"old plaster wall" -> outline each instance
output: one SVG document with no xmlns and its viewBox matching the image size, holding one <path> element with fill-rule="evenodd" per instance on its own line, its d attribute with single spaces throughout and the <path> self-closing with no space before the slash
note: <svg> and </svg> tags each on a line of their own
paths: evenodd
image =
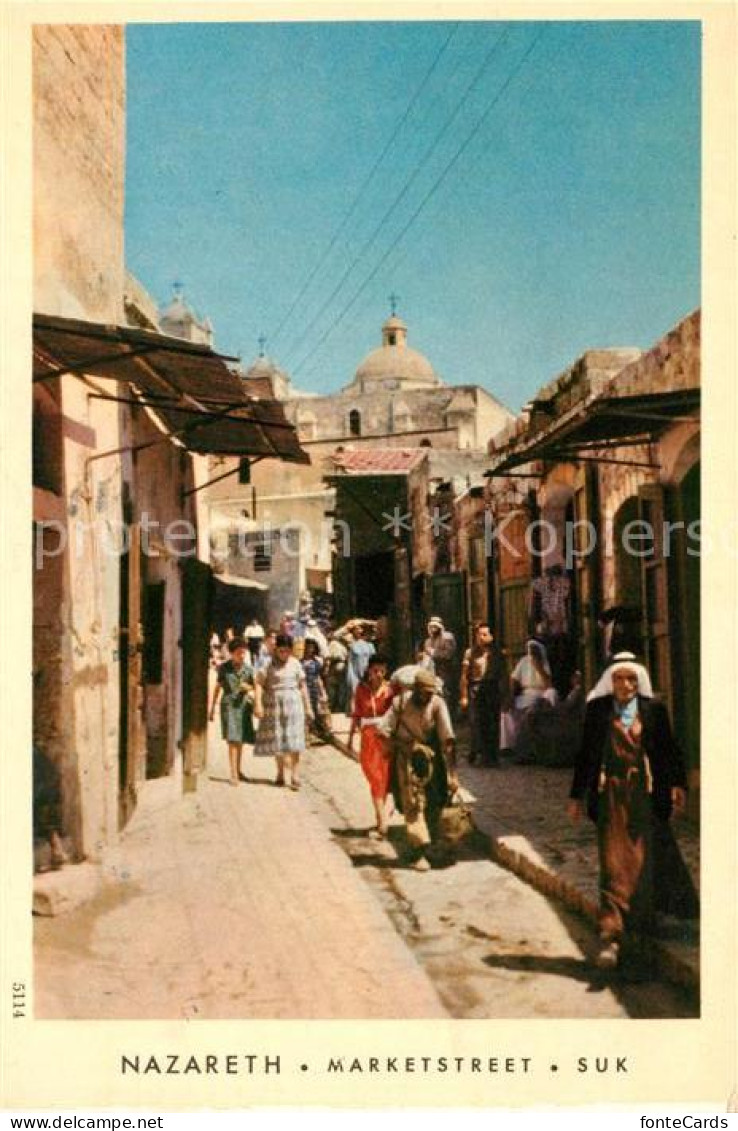
<svg viewBox="0 0 738 1131">
<path fill-rule="evenodd" d="M 146 759 L 137 766 L 137 779 L 169 773 L 175 764 L 177 744 L 182 739 L 182 563 L 185 558 L 197 556 L 197 515 L 195 497 L 182 494 L 194 485 L 193 456 L 170 442 L 160 442 L 136 452 L 132 461 L 132 496 L 135 500 L 135 518 L 150 528 L 151 534 L 143 540 L 142 583 L 145 595 L 146 587 L 164 582 L 164 611 L 161 646 L 161 679 L 157 682 L 145 682 L 143 690 L 143 713 L 146 738 Z M 130 438 L 135 445 L 161 440 L 162 436 L 145 411 L 137 411 Z"/>
<path fill-rule="evenodd" d="M 63 378 L 63 401 L 66 426 L 64 464 L 66 484 L 67 580 L 62 605 L 61 626 L 66 664 L 63 669 L 63 710 L 70 715 L 70 746 L 64 752 L 65 776 L 76 775 L 77 786 L 69 788 L 67 796 L 77 798 L 80 813 L 74 815 L 80 854 L 97 859 L 105 845 L 116 839 L 118 830 L 119 680 L 120 552 L 123 542 L 120 457 L 113 455 L 91 462 L 90 456 L 119 447 L 118 406 L 89 399 L 84 385 L 73 377 Z"/>
<path fill-rule="evenodd" d="M 252 580 L 269 586 L 266 601 L 267 629 L 277 629 L 284 612 L 298 610 L 299 598 L 306 585 L 305 568 L 305 555 L 302 545 L 304 535 L 300 528 L 285 526 L 266 535 L 261 529 L 222 532 L 227 549 L 224 563 L 229 577 Z M 256 549 L 262 547 L 265 541 L 268 545 L 268 568 L 257 569 Z M 262 601 L 261 595 L 255 596 L 255 601 Z M 263 564 L 267 565 L 267 559 L 262 559 Z"/>
<path fill-rule="evenodd" d="M 96 858 L 117 833 L 119 561 L 114 546 L 121 519 L 120 462 L 116 455 L 91 464 L 87 459 L 96 452 L 120 446 L 118 406 L 88 399 L 88 389 L 74 376 L 61 378 L 62 444 L 59 507 L 68 548 L 53 575 L 35 572 L 35 606 L 39 611 L 58 595 L 58 645 L 44 652 L 44 616 L 34 627 L 35 677 L 47 685 L 63 723 L 45 752 L 60 767 L 66 826 L 78 854 Z M 33 156 L 34 309 L 48 314 L 114 323 L 122 319 L 123 273 L 124 103 L 124 29 L 102 25 L 36 25 L 33 34 Z M 36 738 L 49 730 L 41 708 Z"/>
</svg>

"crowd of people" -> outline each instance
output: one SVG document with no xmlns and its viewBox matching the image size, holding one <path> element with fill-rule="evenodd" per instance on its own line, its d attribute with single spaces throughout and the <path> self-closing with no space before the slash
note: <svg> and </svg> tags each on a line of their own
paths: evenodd
<svg viewBox="0 0 738 1131">
<path fill-rule="evenodd" d="M 465 716 L 468 724 L 468 762 L 492 767 L 510 758 L 525 763 L 556 747 L 574 769 L 568 812 L 576 822 L 585 810 L 596 823 L 600 858 L 600 966 L 617 966 L 626 929 L 647 933 L 657 912 L 689 918 L 697 915 L 697 897 L 669 826 L 670 814 L 684 810 L 686 782 L 683 762 L 665 708 L 654 697 L 647 671 L 630 651 L 615 655 L 586 700 L 578 672 L 563 698 L 555 686 L 546 646 L 533 637 L 509 678 L 489 624 L 475 625 L 471 646 L 459 657 L 455 637 L 435 615 L 428 621 L 426 637 L 411 663 L 392 671 L 385 652 L 387 629 L 381 622 L 354 620 L 334 631 L 307 615 L 299 623 L 287 612 L 276 632 L 266 632 L 254 619 L 241 634 L 226 632 L 224 659 L 219 639 L 210 646 L 218 675 L 209 713 L 212 720 L 220 702 L 221 730 L 228 747 L 231 783 L 243 780 L 241 760 L 244 745 L 253 744 L 254 756 L 275 759 L 275 784 L 297 790 L 300 786 L 300 758 L 312 734 L 325 741 L 335 712 L 350 716 L 349 746 L 366 779 L 374 817 L 371 838 L 386 840 L 392 808 L 403 816 L 408 864 L 423 872 L 448 855 L 449 813 L 463 811 L 457 773 L 456 723 Z"/>
</svg>

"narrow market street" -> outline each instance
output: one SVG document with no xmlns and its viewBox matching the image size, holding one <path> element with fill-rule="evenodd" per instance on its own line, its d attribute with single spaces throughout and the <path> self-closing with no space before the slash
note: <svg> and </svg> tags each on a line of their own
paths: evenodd
<svg viewBox="0 0 738 1131">
<path fill-rule="evenodd" d="M 136 815 L 105 867 L 106 881 L 95 899 L 60 917 L 36 918 L 36 1015 L 42 1017 L 109 1018 L 253 1017 L 298 1018 L 397 1017 L 526 1018 L 695 1016 L 695 1007 L 678 989 L 663 983 L 607 979 L 590 964 L 597 942 L 588 924 L 490 860 L 486 838 L 476 836 L 450 867 L 419 875 L 402 863 L 402 824 L 394 817 L 389 843 L 378 844 L 367 836 L 370 819 L 369 797 L 359 767 L 332 746 L 312 746 L 304 759 L 302 792 L 274 788 L 271 760 L 244 759 L 247 782 L 234 789 L 228 783 L 223 743 L 212 729 L 209 778 L 195 794 L 183 797 L 173 779 L 147 783 Z"/>
</svg>

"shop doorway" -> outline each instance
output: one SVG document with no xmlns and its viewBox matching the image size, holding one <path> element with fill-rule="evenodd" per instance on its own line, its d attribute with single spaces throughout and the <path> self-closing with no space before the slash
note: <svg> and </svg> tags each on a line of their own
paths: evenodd
<svg viewBox="0 0 738 1131">
<path fill-rule="evenodd" d="M 143 648 L 142 617 L 142 581 L 140 525 L 130 521 L 128 547 L 120 558 L 119 660 L 120 719 L 119 740 L 119 828 L 124 827 L 135 810 L 137 796 L 137 781 L 145 774 L 145 729 L 143 721 L 142 652 Z"/>
<path fill-rule="evenodd" d="M 394 554 L 390 551 L 375 554 L 359 556 L 354 560 L 354 589 L 355 615 L 371 619 L 376 619 L 387 614 L 394 601 L 395 575 Z"/>
</svg>

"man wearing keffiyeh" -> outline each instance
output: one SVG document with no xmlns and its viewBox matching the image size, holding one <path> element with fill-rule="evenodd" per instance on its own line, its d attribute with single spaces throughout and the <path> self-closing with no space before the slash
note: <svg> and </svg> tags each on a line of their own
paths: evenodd
<svg viewBox="0 0 738 1131">
<path fill-rule="evenodd" d="M 587 712 L 570 795 L 569 812 L 573 821 L 581 818 L 586 798 L 588 813 L 597 824 L 600 867 L 600 897 L 599 926 L 601 949 L 596 963 L 605 969 L 618 965 L 626 929 L 644 935 L 653 929 L 655 912 L 693 919 L 698 913 L 698 898 L 669 826 L 671 812 L 683 813 L 686 801 L 686 777 L 681 753 L 674 739 L 666 708 L 654 698 L 647 670 L 629 653 L 617 655 L 588 698 Z"/>
</svg>

